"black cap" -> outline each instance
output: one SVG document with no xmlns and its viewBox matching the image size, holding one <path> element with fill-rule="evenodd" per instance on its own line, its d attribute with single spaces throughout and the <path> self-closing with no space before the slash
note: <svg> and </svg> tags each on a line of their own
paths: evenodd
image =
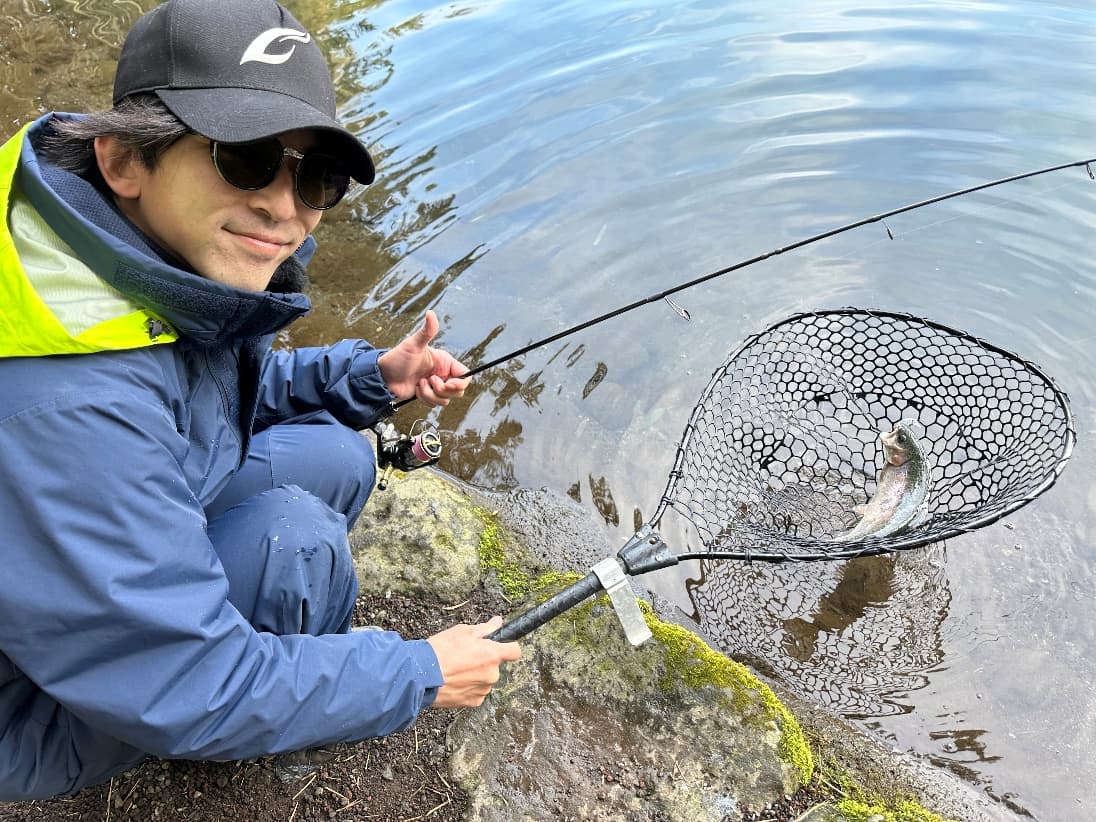
<svg viewBox="0 0 1096 822">
<path fill-rule="evenodd" d="M 210 139 L 227 143 L 249 142 L 296 129 L 318 129 L 330 133 L 353 178 L 364 184 L 374 181 L 374 164 L 365 146 L 335 119 L 335 96 L 329 68 L 313 38 L 287 10 L 273 0 L 169 0 L 138 19 L 127 36 L 118 62 L 114 87 L 114 103 L 136 93 L 154 92 L 187 127 Z"/>
</svg>

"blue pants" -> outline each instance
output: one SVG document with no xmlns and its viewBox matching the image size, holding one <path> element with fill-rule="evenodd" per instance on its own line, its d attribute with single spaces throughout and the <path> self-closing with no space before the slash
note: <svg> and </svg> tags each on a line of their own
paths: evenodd
<svg viewBox="0 0 1096 822">
<path fill-rule="evenodd" d="M 370 443 L 360 434 L 337 423 L 327 412 L 321 412 L 266 429 L 254 437 L 246 464 L 207 509 L 208 534 L 229 579 L 229 600 L 257 629 L 282 635 L 300 633 L 319 634 L 345 632 L 349 627 L 358 586 L 346 537 L 372 490 L 376 467 Z"/>
</svg>

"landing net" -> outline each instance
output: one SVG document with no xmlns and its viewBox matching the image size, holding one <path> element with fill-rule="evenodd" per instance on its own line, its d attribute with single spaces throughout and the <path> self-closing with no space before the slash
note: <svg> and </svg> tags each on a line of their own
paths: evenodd
<svg viewBox="0 0 1096 822">
<path fill-rule="evenodd" d="M 1067 398 L 1039 368 L 1017 356 L 963 332 L 909 315 L 851 308 L 795 315 L 746 340 L 714 374 L 687 424 L 666 489 L 651 522 L 655 527 L 670 507 L 695 525 L 705 550 L 695 556 L 776 561 L 834 559 L 913 548 L 980 528 L 1027 504 L 1056 482 L 1077 441 Z M 883 462 L 879 436 L 900 421 L 912 419 L 932 469 L 927 521 L 888 537 L 870 537 L 854 543 L 833 540 L 857 521 L 856 507 L 870 500 Z"/>
</svg>

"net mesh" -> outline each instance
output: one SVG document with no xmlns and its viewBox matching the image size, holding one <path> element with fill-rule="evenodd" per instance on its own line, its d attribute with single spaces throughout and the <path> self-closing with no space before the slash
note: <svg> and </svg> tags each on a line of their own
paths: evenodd
<svg viewBox="0 0 1096 822">
<path fill-rule="evenodd" d="M 908 315 L 855 308 L 795 315 L 748 339 L 713 375 L 684 432 L 667 488 L 651 522 L 657 524 L 668 507 L 683 515 L 697 528 L 707 555 L 780 560 L 838 558 L 915 547 L 982 527 L 1029 502 L 1054 483 L 1070 455 L 1076 438 L 1066 396 L 1034 365 L 965 333 Z M 866 538 L 858 542 L 833 541 L 859 518 L 854 509 L 871 499 L 883 458 L 878 436 L 904 420 L 911 420 L 931 468 L 927 521 L 888 537 Z"/>
</svg>

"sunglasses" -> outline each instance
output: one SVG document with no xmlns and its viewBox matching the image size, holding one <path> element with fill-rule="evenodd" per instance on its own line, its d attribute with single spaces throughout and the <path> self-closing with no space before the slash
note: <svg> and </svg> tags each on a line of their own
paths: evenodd
<svg viewBox="0 0 1096 822">
<path fill-rule="evenodd" d="M 271 184 L 275 179 L 286 156 L 297 161 L 293 175 L 295 189 L 302 202 L 311 209 L 326 210 L 336 205 L 345 195 L 349 187 L 350 177 L 344 166 L 337 158 L 319 151 L 299 152 L 283 145 L 274 138 L 247 143 L 230 143 L 210 142 L 210 150 L 213 164 L 223 180 L 234 187 L 244 190 L 259 190 Z"/>
</svg>

